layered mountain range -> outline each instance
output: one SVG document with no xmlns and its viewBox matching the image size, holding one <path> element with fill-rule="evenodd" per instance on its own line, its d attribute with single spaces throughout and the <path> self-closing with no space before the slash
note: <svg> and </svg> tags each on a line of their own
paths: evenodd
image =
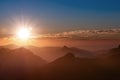
<svg viewBox="0 0 120 80">
<path fill-rule="evenodd" d="M 59 47 L 52 47 L 40 48 L 31 46 L 29 47 L 23 47 L 11 49 L 5 46 L 0 48 L 0 80 L 89 80 L 87 79 L 94 80 L 118 80 L 120 79 L 119 74 L 120 76 L 120 57 L 120 46 L 116 47 L 118 48 L 113 48 L 108 50 L 102 54 L 96 55 L 94 54 L 97 54 L 86 50 L 80 49 L 73 47 L 69 47 L 65 46 L 61 48 Z"/>
</svg>

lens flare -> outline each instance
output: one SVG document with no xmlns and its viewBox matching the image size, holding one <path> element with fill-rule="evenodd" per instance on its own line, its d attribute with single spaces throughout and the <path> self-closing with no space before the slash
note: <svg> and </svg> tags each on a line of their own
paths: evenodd
<svg viewBox="0 0 120 80">
<path fill-rule="evenodd" d="M 23 27 L 24 28 L 20 28 L 17 32 L 17 38 L 21 40 L 28 40 L 30 38 L 31 34 L 31 28 L 27 28 Z"/>
</svg>

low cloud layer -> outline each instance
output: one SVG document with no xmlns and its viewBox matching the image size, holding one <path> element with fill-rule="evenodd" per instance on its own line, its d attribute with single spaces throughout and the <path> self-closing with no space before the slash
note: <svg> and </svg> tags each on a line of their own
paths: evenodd
<svg viewBox="0 0 120 80">
<path fill-rule="evenodd" d="M 64 39 L 62 38 L 67 39 L 120 39 L 120 29 L 105 29 L 103 30 L 79 30 L 64 32 L 58 33 L 54 33 L 50 34 L 52 33 L 46 34 L 36 34 L 32 35 L 34 36 L 33 39 L 34 37 L 40 39 L 38 38 L 43 38 L 58 39 Z M 5 33 L 5 31 L 2 32 L 0 29 L 0 38 L 9 38 L 15 36 L 13 34 L 9 34 Z"/>
<path fill-rule="evenodd" d="M 63 38 L 78 39 L 120 39 L 120 29 L 108 29 L 104 30 L 80 30 L 65 32 L 53 34 L 47 34 L 40 36 L 43 38 Z"/>
</svg>

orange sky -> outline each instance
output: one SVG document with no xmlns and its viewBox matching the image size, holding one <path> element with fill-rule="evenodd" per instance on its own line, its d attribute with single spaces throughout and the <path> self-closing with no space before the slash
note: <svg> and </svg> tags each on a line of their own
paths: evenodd
<svg viewBox="0 0 120 80">
<path fill-rule="evenodd" d="M 0 41 L 0 45 L 14 44 L 19 45 L 32 45 L 40 47 L 56 47 L 60 46 L 61 47 L 65 45 L 71 47 L 77 47 L 82 49 L 95 50 L 103 49 L 107 49 L 111 48 L 116 47 L 120 44 L 120 40 L 84 40 L 70 39 L 32 39 L 28 41 L 25 42 L 12 39 L 8 38 L 1 38 Z"/>
</svg>

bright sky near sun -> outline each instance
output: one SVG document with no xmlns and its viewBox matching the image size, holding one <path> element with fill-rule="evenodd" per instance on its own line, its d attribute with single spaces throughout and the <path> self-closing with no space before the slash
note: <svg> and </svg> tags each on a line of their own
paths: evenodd
<svg viewBox="0 0 120 80">
<path fill-rule="evenodd" d="M 63 37 L 75 39 L 120 39 L 120 33 L 119 35 L 120 27 L 120 0 L 0 0 L 0 38 L 7 38 L 13 36 L 14 36 L 22 41 L 26 41 L 30 39 L 32 37 L 40 38 L 43 34 L 43 37 L 56 38 L 63 38 Z M 32 31 L 28 28 L 32 28 L 33 29 Z M 31 34 L 36 34 L 32 36 Z"/>
<path fill-rule="evenodd" d="M 21 28 L 17 31 L 16 35 L 17 33 L 16 37 L 21 40 L 27 40 L 31 37 L 31 33 L 29 28 L 23 28 L 25 27 Z"/>
<path fill-rule="evenodd" d="M 36 19 L 38 23 L 37 26 L 39 29 L 40 27 L 43 33 L 54 32 L 60 32 L 72 30 L 83 29 L 94 29 L 99 28 L 97 29 L 112 28 L 119 28 L 120 22 L 120 0 L 0 0 L 0 27 L 6 26 L 11 28 L 13 27 L 8 25 L 10 19 L 11 21 L 11 17 L 20 16 L 22 15 L 26 16 L 30 16 L 32 20 Z"/>
</svg>

